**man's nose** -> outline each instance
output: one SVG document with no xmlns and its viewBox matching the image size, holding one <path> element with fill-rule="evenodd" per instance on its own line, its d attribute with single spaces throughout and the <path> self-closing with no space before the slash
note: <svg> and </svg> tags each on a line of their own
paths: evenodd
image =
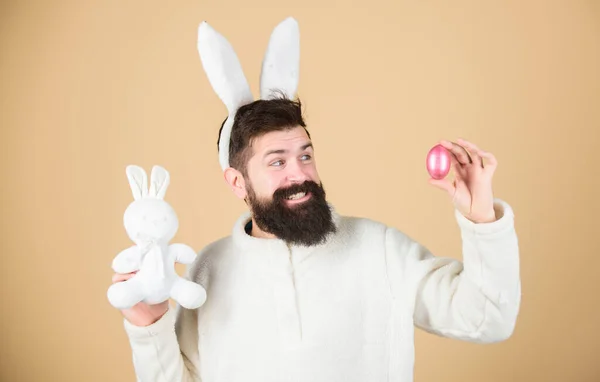
<svg viewBox="0 0 600 382">
<path fill-rule="evenodd" d="M 294 183 L 302 183 L 308 179 L 308 177 L 303 168 L 301 163 L 297 162 L 289 163 L 287 168 L 288 172 L 287 177 L 289 182 Z"/>
</svg>

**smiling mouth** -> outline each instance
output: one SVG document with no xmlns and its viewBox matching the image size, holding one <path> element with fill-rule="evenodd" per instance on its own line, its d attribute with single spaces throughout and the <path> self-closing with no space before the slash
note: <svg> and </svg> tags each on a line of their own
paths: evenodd
<svg viewBox="0 0 600 382">
<path fill-rule="evenodd" d="M 291 195 L 286 198 L 286 202 L 289 204 L 294 204 L 301 203 L 309 199 L 310 199 L 311 195 L 310 193 L 300 192 L 295 194 Z"/>
</svg>

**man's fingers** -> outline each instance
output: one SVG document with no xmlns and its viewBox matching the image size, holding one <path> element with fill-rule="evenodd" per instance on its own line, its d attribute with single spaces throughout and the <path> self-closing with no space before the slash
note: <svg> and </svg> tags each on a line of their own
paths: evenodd
<svg viewBox="0 0 600 382">
<path fill-rule="evenodd" d="M 125 281 L 129 279 L 135 275 L 138 271 L 137 270 L 129 273 L 114 273 L 112 277 L 112 281 L 113 283 Z M 181 263 L 176 261 L 175 264 L 179 264 Z"/>
<path fill-rule="evenodd" d="M 459 144 L 463 146 L 470 151 L 471 158 L 473 159 L 473 163 L 480 167 L 484 167 L 481 155 L 483 152 L 480 148 L 473 143 L 460 138 L 456 140 Z"/>
<path fill-rule="evenodd" d="M 125 281 L 129 279 L 134 276 L 137 272 L 138 271 L 129 273 L 124 274 L 118 273 L 113 274 L 112 279 L 112 281 L 113 283 Z"/>
<path fill-rule="evenodd" d="M 461 165 L 467 165 L 473 163 L 469 152 L 462 146 L 456 143 L 444 140 L 440 142 L 442 146 L 449 150 Z"/>
<path fill-rule="evenodd" d="M 494 171 L 497 166 L 497 161 L 495 157 L 492 153 L 488 152 L 481 151 L 480 150 L 479 155 L 487 160 L 487 168 L 493 169 L 491 170 Z"/>
<path fill-rule="evenodd" d="M 112 277 L 112 281 L 113 283 L 125 281 L 129 279 L 135 275 L 138 271 L 137 269 L 136 271 L 135 271 L 128 273 L 114 273 Z M 175 264 L 181 264 L 180 262 L 176 261 Z"/>
</svg>

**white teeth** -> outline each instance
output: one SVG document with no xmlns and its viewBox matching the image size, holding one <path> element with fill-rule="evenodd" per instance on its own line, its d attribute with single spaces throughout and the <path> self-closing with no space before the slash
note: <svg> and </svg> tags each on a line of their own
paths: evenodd
<svg viewBox="0 0 600 382">
<path fill-rule="evenodd" d="M 302 198 L 303 197 L 307 194 L 303 192 L 299 193 L 297 193 L 288 197 L 289 200 L 293 200 Z"/>
</svg>

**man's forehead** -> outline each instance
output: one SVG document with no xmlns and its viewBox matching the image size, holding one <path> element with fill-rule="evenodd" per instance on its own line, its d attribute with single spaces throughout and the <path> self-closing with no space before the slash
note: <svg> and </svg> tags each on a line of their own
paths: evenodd
<svg viewBox="0 0 600 382">
<path fill-rule="evenodd" d="M 306 133 L 303 128 L 290 130 L 270 132 L 255 140 L 253 146 L 256 151 L 279 150 L 292 150 L 305 149 L 312 146 L 311 140 Z"/>
</svg>

